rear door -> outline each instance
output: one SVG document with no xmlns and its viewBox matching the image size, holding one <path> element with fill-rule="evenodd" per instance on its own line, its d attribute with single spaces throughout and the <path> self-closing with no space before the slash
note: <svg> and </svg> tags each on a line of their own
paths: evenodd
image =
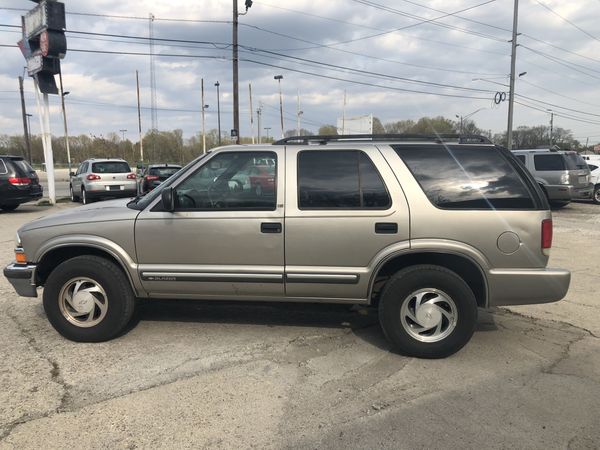
<svg viewBox="0 0 600 450">
<path fill-rule="evenodd" d="M 351 302 L 366 300 L 374 260 L 378 254 L 395 244 L 400 248 L 409 246 L 409 210 L 400 186 L 389 166 L 377 148 L 370 146 L 364 149 L 354 148 L 323 148 L 288 146 L 287 150 L 285 241 L 286 275 L 286 297 L 325 298 Z"/>
</svg>

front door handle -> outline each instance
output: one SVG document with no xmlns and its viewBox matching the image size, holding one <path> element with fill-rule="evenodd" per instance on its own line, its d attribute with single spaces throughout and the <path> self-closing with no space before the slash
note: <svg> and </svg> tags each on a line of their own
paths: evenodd
<svg viewBox="0 0 600 450">
<path fill-rule="evenodd" d="M 398 233 L 398 224 L 396 223 L 387 223 L 381 222 L 383 223 L 376 223 L 375 226 L 375 233 L 380 234 L 394 234 Z"/>
<path fill-rule="evenodd" d="M 267 222 L 265 223 L 261 223 L 261 232 L 264 233 L 281 233 L 282 231 L 282 225 L 281 223 L 273 222 Z"/>
</svg>

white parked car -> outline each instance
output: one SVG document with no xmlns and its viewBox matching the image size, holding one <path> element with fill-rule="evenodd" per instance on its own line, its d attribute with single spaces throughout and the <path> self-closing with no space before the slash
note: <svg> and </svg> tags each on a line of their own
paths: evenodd
<svg viewBox="0 0 600 450">
<path fill-rule="evenodd" d="M 591 172 L 590 177 L 590 181 L 594 184 L 593 200 L 596 204 L 600 204 L 600 161 L 594 161 L 594 163 L 587 162 Z"/>
</svg>

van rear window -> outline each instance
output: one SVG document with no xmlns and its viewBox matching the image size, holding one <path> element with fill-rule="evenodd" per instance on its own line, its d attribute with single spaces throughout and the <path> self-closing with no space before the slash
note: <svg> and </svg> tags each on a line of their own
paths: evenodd
<svg viewBox="0 0 600 450">
<path fill-rule="evenodd" d="M 530 191 L 509 160 L 495 147 L 443 145 L 431 145 L 411 146 L 391 145 L 411 171 L 430 201 L 439 208 L 450 209 L 531 209 L 535 207 Z"/>
</svg>

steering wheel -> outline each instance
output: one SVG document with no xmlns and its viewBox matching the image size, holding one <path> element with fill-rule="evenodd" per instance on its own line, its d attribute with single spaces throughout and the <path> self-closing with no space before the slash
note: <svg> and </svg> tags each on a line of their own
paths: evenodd
<svg viewBox="0 0 600 450">
<path fill-rule="evenodd" d="M 188 194 L 186 193 L 181 193 L 181 196 L 186 199 L 190 201 L 192 205 L 190 205 L 194 208 L 196 208 L 196 202 L 194 198 Z"/>
</svg>

